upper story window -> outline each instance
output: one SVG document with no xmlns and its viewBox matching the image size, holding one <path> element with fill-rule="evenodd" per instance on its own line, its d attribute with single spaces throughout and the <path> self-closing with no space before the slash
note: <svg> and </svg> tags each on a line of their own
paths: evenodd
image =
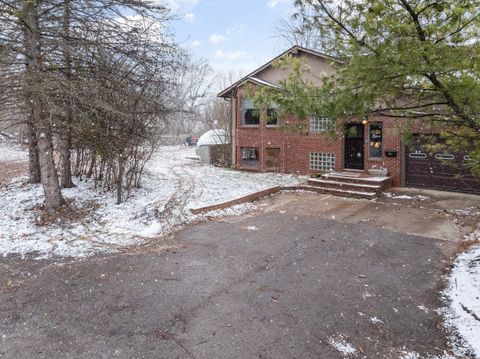
<svg viewBox="0 0 480 359">
<path fill-rule="evenodd" d="M 277 107 L 272 105 L 272 106 L 267 109 L 266 124 L 267 127 L 273 127 L 278 126 L 278 111 Z"/>
<path fill-rule="evenodd" d="M 260 110 L 255 105 L 251 99 L 245 98 L 243 100 L 242 123 L 243 126 L 260 126 Z M 279 119 L 279 115 L 278 106 L 272 104 L 266 109 L 265 123 L 267 127 L 274 127 L 278 126 Z"/>
<path fill-rule="evenodd" d="M 260 113 L 259 109 L 255 107 L 253 101 L 247 98 L 244 98 L 243 101 L 242 121 L 242 125 L 247 126 L 259 126 L 260 122 Z"/>
<path fill-rule="evenodd" d="M 331 123 L 331 122 L 328 118 L 319 116 L 312 116 L 310 119 L 310 132 L 314 133 L 318 133 L 327 131 L 328 130 Z"/>
</svg>

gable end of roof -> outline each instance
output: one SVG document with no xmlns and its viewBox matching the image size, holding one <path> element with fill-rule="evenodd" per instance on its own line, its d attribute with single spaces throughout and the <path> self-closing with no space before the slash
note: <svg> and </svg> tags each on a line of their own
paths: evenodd
<svg viewBox="0 0 480 359">
<path fill-rule="evenodd" d="M 266 82 L 262 85 L 267 85 L 279 87 L 275 85 L 262 80 L 255 77 L 257 74 L 273 64 L 276 61 L 286 55 L 291 54 L 297 54 L 300 52 L 308 53 L 308 54 L 339 63 L 343 62 L 338 58 L 296 45 L 295 45 L 255 70 L 242 78 L 221 92 L 216 96 L 220 97 L 227 98 L 232 91 L 246 81 L 250 80 L 259 84 L 262 84 L 259 82 Z"/>
</svg>

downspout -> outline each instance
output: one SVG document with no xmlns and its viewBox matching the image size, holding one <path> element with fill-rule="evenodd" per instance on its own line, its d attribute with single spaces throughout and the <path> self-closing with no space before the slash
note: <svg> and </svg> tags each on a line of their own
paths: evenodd
<svg viewBox="0 0 480 359">
<path fill-rule="evenodd" d="M 230 133 L 231 155 L 231 167 L 235 169 L 237 164 L 236 143 L 236 132 L 237 126 L 236 128 L 237 112 L 237 88 L 233 89 L 229 99 L 230 103 Z"/>
<path fill-rule="evenodd" d="M 231 152 L 230 156 L 231 158 L 231 166 L 229 167 L 234 167 L 233 147 L 233 135 L 232 116 L 232 96 L 231 96 L 228 98 L 224 97 L 223 100 L 230 103 L 229 112 L 228 130 L 229 132 L 229 142 L 231 149 L 230 148 Z"/>
<path fill-rule="evenodd" d="M 230 133 L 229 134 L 230 138 L 231 164 L 231 168 L 235 168 L 236 162 L 236 153 L 235 149 L 236 149 L 234 132 L 236 129 L 233 122 L 234 120 L 233 112 L 234 104 L 233 105 L 234 100 L 233 93 L 231 94 L 228 100 L 230 103 L 229 115 L 230 114 L 229 124 L 230 130 L 229 128 Z"/>
<path fill-rule="evenodd" d="M 265 165 L 264 161 L 265 157 L 264 131 L 266 127 L 263 125 L 266 123 L 266 119 L 262 117 L 266 116 L 266 115 L 261 107 L 260 110 L 260 121 L 259 125 L 260 129 L 260 146 L 259 153 L 260 159 L 259 157 L 260 167 L 260 172 L 264 172 L 265 170 Z"/>
</svg>

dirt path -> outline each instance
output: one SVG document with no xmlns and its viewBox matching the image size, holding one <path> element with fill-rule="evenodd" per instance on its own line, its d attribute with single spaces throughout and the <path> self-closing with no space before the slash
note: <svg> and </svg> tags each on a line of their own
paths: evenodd
<svg viewBox="0 0 480 359">
<path fill-rule="evenodd" d="M 178 166 L 172 166 L 170 169 L 171 176 L 175 182 L 175 189 L 173 194 L 163 206 L 163 211 L 159 212 L 158 217 L 161 220 L 169 220 L 177 213 L 185 212 L 189 201 L 192 200 L 195 190 L 195 181 L 191 175 L 183 168 Z"/>
</svg>

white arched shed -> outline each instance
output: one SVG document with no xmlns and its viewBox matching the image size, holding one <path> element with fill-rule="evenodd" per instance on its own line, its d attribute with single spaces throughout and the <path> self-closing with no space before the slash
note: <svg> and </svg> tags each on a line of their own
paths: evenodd
<svg viewBox="0 0 480 359">
<path fill-rule="evenodd" d="M 206 164 L 211 164 L 211 146 L 229 144 L 229 139 L 228 135 L 226 131 L 221 129 L 214 129 L 208 131 L 201 136 L 200 137 L 197 143 L 195 151 L 197 156 L 200 158 L 200 162 Z"/>
</svg>

